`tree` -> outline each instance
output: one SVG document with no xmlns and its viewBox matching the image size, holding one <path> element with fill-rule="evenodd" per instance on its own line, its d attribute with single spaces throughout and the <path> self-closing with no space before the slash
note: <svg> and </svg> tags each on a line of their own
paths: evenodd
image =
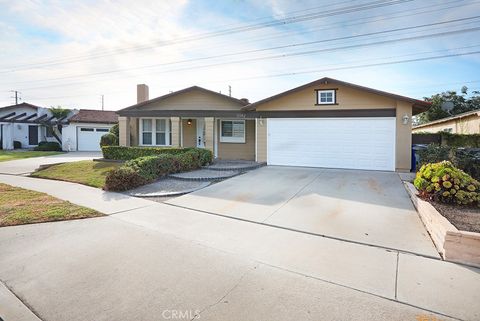
<svg viewBox="0 0 480 321">
<path fill-rule="evenodd" d="M 432 103 L 432 107 L 427 111 L 417 116 L 418 125 L 424 123 L 440 119 L 470 111 L 480 109 L 480 92 L 476 91 L 473 91 L 471 96 L 468 95 L 468 87 L 464 86 L 461 89 L 461 94 L 459 94 L 455 91 L 448 91 L 433 95 L 430 97 L 425 97 L 424 100 Z M 453 108 L 448 111 L 442 108 L 445 102 L 450 102 L 453 104 Z"/>
<path fill-rule="evenodd" d="M 55 107 L 51 106 L 49 109 L 53 116 L 58 120 L 68 116 L 71 111 L 70 109 L 63 108 L 59 106 Z M 57 127 L 59 132 L 61 133 L 62 129 L 61 125 L 59 123 L 55 126 L 51 125 L 52 124 L 46 124 L 47 130 L 49 130 L 56 140 L 61 144 L 62 142 L 58 135 L 56 134 L 54 126 L 55 127 Z"/>
</svg>

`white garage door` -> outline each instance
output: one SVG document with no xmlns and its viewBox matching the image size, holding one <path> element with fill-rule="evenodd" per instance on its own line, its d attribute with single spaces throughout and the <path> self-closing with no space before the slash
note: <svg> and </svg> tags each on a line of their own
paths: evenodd
<svg viewBox="0 0 480 321">
<path fill-rule="evenodd" d="M 268 165 L 275 165 L 300 166 L 352 169 L 383 170 L 391 171 L 395 170 L 395 118 L 300 118 L 296 119 L 268 119 Z"/>
<path fill-rule="evenodd" d="M 79 151 L 101 151 L 100 144 L 100 137 L 109 132 L 109 128 L 101 127 L 77 127 L 77 143 Z"/>
</svg>

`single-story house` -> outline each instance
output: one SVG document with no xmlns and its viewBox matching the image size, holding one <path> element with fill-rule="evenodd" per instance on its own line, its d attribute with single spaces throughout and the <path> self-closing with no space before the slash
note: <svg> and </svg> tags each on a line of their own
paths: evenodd
<svg viewBox="0 0 480 321">
<path fill-rule="evenodd" d="M 45 141 L 58 142 L 64 151 L 100 151 L 100 137 L 109 131 L 112 126 L 118 122 L 118 117 L 115 111 L 90 110 L 86 109 L 73 110 L 65 117 L 61 119 L 56 119 L 52 114 L 49 108 L 37 106 L 27 103 L 20 103 L 22 104 L 13 105 L 0 108 L 0 149 L 14 149 L 14 141 L 20 142 L 22 148 L 32 148 L 38 145 L 39 142 Z"/>
<path fill-rule="evenodd" d="M 217 159 L 246 159 L 276 165 L 396 171 L 409 171 L 411 162 L 411 144 L 412 116 L 424 111 L 431 107 L 428 102 L 377 90 L 329 78 L 323 78 L 253 103 L 245 99 L 238 99 L 195 86 L 152 99 L 148 98 L 148 86 L 137 85 L 137 104 L 117 111 L 119 118 L 120 146 L 196 146 L 211 149 Z"/>
<path fill-rule="evenodd" d="M 106 111 L 98 110 L 80 109 L 78 112 L 68 119 L 68 125 L 64 126 L 62 130 L 62 149 L 65 151 L 100 151 L 100 139 L 104 134 L 108 133 L 111 127 L 118 122 L 118 117 L 115 111 Z"/>
<path fill-rule="evenodd" d="M 443 131 L 446 132 L 460 134 L 480 134 L 480 110 L 471 111 L 463 113 L 453 116 L 430 122 L 415 126 L 413 126 L 412 133 L 419 133 L 423 132 L 430 133 L 435 133 Z"/>
<path fill-rule="evenodd" d="M 15 105 L 6 106 L 0 108 L 0 149 L 14 149 L 14 140 L 20 143 L 22 148 L 32 148 L 38 145 L 39 141 L 56 141 L 56 139 L 46 125 L 49 121 L 53 120 L 52 115 L 49 109 L 30 104 L 25 102 Z"/>
</svg>

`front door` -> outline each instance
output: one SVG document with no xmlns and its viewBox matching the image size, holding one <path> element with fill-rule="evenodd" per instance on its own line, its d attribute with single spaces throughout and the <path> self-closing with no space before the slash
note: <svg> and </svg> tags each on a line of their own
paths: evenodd
<svg viewBox="0 0 480 321">
<path fill-rule="evenodd" d="M 29 141 L 29 145 L 38 145 L 38 126 L 34 125 L 29 125 L 28 129 L 29 137 L 28 136 Z"/>
<path fill-rule="evenodd" d="M 200 148 L 204 148 L 205 146 L 204 135 L 205 137 L 205 123 L 204 118 L 200 118 L 196 119 L 196 125 L 197 143 L 197 147 Z"/>
</svg>

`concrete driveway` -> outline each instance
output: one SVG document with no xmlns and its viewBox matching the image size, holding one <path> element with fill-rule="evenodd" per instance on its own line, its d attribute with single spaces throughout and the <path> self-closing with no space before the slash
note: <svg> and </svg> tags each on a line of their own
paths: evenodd
<svg viewBox="0 0 480 321">
<path fill-rule="evenodd" d="M 406 192 L 397 173 L 389 172 L 362 171 L 268 166 L 222 182 L 193 193 L 168 201 L 169 204 L 231 217 L 329 237 L 431 256 L 438 257 L 437 252 Z"/>
<path fill-rule="evenodd" d="M 15 160 L 3 162 L 0 162 L 0 174 L 21 175 L 32 173 L 42 165 L 70 162 L 86 160 L 103 157 L 101 152 L 69 152 L 67 153 L 50 156 L 37 157 Z"/>
</svg>

